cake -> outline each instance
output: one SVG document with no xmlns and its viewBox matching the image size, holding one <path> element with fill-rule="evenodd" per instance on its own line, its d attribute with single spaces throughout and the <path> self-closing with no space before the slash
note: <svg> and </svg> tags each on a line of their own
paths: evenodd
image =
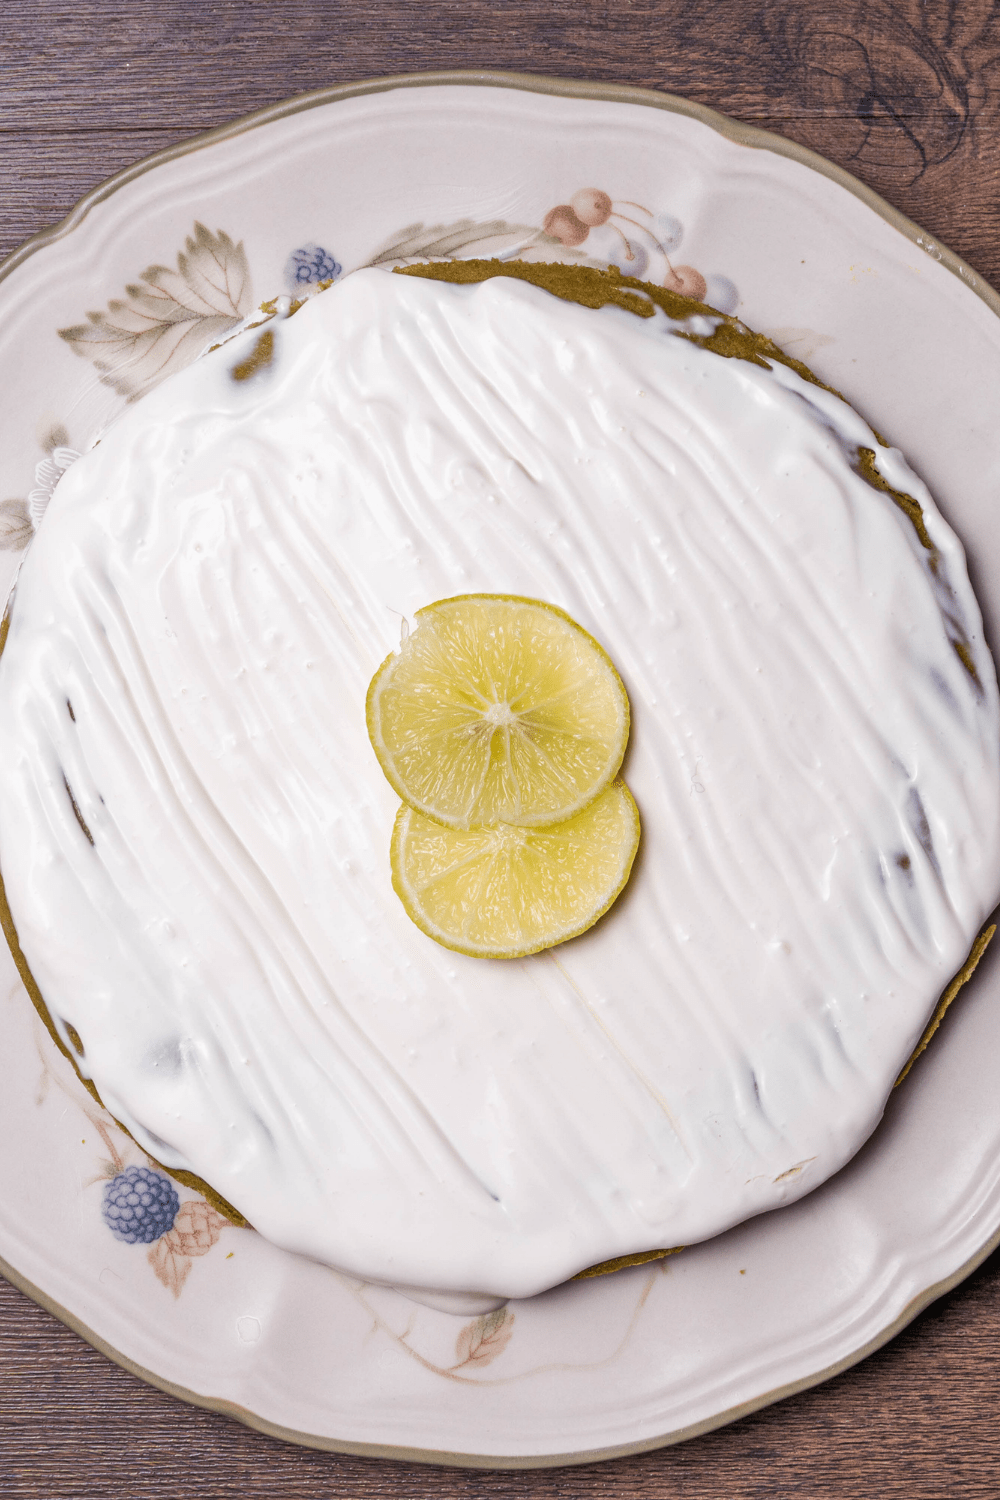
<svg viewBox="0 0 1000 1500">
<path fill-rule="evenodd" d="M 167 1171 L 199 1181 L 274 1243 L 370 1280 L 446 1293 L 531 1296 L 592 1266 L 705 1239 L 816 1188 L 859 1150 L 1000 893 L 1000 725 L 996 679 L 959 543 L 919 478 L 843 399 L 732 319 L 618 276 L 580 268 L 458 265 L 409 276 L 361 270 L 281 319 L 247 330 L 132 406 L 61 481 L 19 576 L 0 663 L 0 856 L 12 942 L 60 1041 L 108 1109 Z M 593 929 L 557 948 L 502 963 L 447 951 L 412 924 L 392 889 L 388 847 L 399 800 L 373 755 L 364 712 L 369 681 L 422 608 L 467 594 L 512 595 L 555 605 L 605 648 L 627 687 L 633 728 L 622 772 L 642 814 L 642 845 L 624 894 Z"/>
</svg>

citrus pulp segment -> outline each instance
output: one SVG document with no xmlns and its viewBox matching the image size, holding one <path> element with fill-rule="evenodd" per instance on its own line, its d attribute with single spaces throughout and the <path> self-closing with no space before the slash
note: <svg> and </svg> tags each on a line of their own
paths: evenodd
<svg viewBox="0 0 1000 1500">
<path fill-rule="evenodd" d="M 375 675 L 367 695 L 368 734 L 386 776 L 405 803 L 446 825 L 466 829 L 503 823 L 526 827 L 564 821 L 592 801 L 618 773 L 629 734 L 629 704 L 622 681 L 604 649 L 563 611 L 542 601 L 483 593 L 439 601 L 417 612 L 417 627 Z"/>
<path fill-rule="evenodd" d="M 640 825 L 636 804 L 624 783 L 618 779 L 570 819 L 540 829 L 501 824 L 467 830 L 449 828 L 402 804 L 394 825 L 391 848 L 392 883 L 410 918 L 429 936 L 450 949 L 475 957 L 516 958 L 540 951 L 583 933 L 608 910 L 627 882 L 639 841 Z"/>
</svg>

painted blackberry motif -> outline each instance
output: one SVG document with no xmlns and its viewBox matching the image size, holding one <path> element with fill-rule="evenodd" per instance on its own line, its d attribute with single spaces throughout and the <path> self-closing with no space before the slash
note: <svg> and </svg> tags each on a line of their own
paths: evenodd
<svg viewBox="0 0 1000 1500">
<path fill-rule="evenodd" d="M 287 262 L 284 272 L 286 283 L 293 292 L 306 286 L 315 285 L 321 282 L 334 280 L 341 274 L 342 268 L 333 255 L 320 245 L 311 242 L 293 251 Z"/>
<path fill-rule="evenodd" d="M 169 1179 L 163 1174 L 144 1166 L 131 1165 L 112 1179 L 105 1189 L 102 1211 L 104 1219 L 116 1238 L 128 1244 L 150 1244 L 171 1230 L 180 1207 L 178 1195 Z"/>
</svg>

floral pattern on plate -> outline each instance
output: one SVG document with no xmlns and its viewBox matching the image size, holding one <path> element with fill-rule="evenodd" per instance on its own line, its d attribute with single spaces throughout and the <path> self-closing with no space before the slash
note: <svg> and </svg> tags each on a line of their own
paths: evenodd
<svg viewBox="0 0 1000 1500">
<path fill-rule="evenodd" d="M 5 1042 L 0 1262 L 14 1281 L 143 1377 L 282 1438 L 332 1450 L 519 1469 L 634 1452 L 702 1432 L 835 1372 L 880 1344 L 981 1260 L 1000 1235 L 1000 1116 L 996 1108 L 1000 951 L 991 958 L 913 1084 L 898 1091 L 863 1154 L 815 1195 L 658 1264 L 567 1286 L 515 1307 L 514 1335 L 491 1363 L 456 1369 L 456 1340 L 473 1319 L 434 1312 L 384 1288 L 364 1287 L 234 1227 L 191 1268 L 179 1299 L 155 1282 L 144 1247 L 115 1240 L 102 1218 L 85 1092 L 43 1033 L 44 1050 L 75 1095 L 37 1107 L 33 1013 L 10 959 L 0 1000 Z M 0 334 L 8 397 L 4 476 L 0 481 L 1 569 L 9 582 L 30 527 L 26 501 L 36 464 L 62 446 L 84 449 L 126 403 L 53 330 L 81 323 L 154 259 L 170 265 L 197 218 L 243 242 L 260 297 L 280 291 L 291 250 L 316 242 L 350 271 L 400 235 L 397 226 L 484 226 L 502 216 L 543 236 L 545 215 L 595 183 L 624 217 L 595 227 L 575 246 L 539 237 L 524 253 L 552 258 L 593 256 L 620 228 L 633 245 L 647 219 L 625 200 L 673 212 L 684 225 L 679 246 L 653 226 L 672 263 L 738 273 L 742 315 L 804 359 L 819 343 L 820 374 L 876 419 L 938 488 L 978 567 L 988 624 L 1000 620 L 1000 591 L 988 562 L 996 524 L 995 434 L 1000 426 L 1000 302 L 968 267 L 849 179 L 792 144 L 657 93 L 535 79 L 529 89 L 481 71 L 458 86 L 454 75 L 327 90 L 186 146 L 126 178 L 18 260 L 0 284 Z M 317 216 L 317 204 L 351 206 L 348 217 Z M 514 253 L 504 244 L 445 254 Z M 115 1136 L 127 1162 L 143 1159 Z"/>
<path fill-rule="evenodd" d="M 150 265 L 101 311 L 87 312 L 87 321 L 57 331 L 76 354 L 92 362 L 102 382 L 130 403 L 194 360 L 206 347 L 228 335 L 256 310 L 251 271 L 244 245 L 222 229 L 213 232 L 197 220 L 174 267 Z M 361 265 L 388 269 L 420 261 L 483 258 L 569 261 L 601 267 L 616 265 L 624 274 L 650 280 L 730 313 L 740 299 L 731 279 L 670 260 L 682 241 L 685 227 L 677 217 L 629 200 L 616 200 L 600 188 L 583 188 L 545 213 L 540 226 L 469 218 L 429 225 L 419 221 L 402 229 Z M 62 427 L 54 427 L 43 442 L 45 454 L 35 467 L 35 486 L 26 497 L 0 501 L 0 551 L 21 551 L 29 544 L 62 472 L 79 456 Z M 343 266 L 327 246 L 310 240 L 291 251 L 283 269 L 285 286 L 292 296 L 309 296 L 342 276 Z"/>
<path fill-rule="evenodd" d="M 110 1114 L 83 1095 L 77 1079 L 64 1078 L 53 1064 L 50 1039 L 36 1020 L 36 1044 L 42 1068 L 35 1104 L 43 1105 L 53 1084 L 81 1111 L 89 1130 L 97 1135 L 107 1154 L 97 1161 L 97 1174 L 84 1182 L 84 1191 L 103 1184 L 100 1214 L 111 1235 L 123 1244 L 147 1249 L 147 1261 L 163 1286 L 179 1297 L 194 1260 L 208 1254 L 230 1222 L 201 1197 L 182 1200 L 169 1176 L 141 1150 Z"/>
<path fill-rule="evenodd" d="M 90 360 L 104 383 L 129 400 L 137 399 L 167 375 L 191 362 L 208 344 L 228 332 L 254 309 L 250 270 L 243 244 L 236 244 L 222 229 L 214 234 L 198 222 L 178 256 L 175 269 L 157 263 L 146 268 L 133 283 L 126 285 L 124 297 L 110 300 L 105 311 L 87 313 L 87 322 L 57 331 L 76 353 Z"/>
</svg>

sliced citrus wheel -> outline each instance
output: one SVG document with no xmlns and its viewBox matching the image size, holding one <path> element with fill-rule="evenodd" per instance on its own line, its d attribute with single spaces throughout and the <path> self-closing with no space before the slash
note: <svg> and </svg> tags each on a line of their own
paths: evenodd
<svg viewBox="0 0 1000 1500">
<path fill-rule="evenodd" d="M 476 957 L 516 958 L 548 948 L 585 932 L 608 910 L 627 882 L 640 837 L 639 813 L 627 786 L 619 779 L 570 819 L 541 829 L 501 824 L 467 830 L 449 828 L 403 804 L 395 820 L 391 848 L 392 883 L 410 918 L 426 934 L 448 948 Z"/>
<path fill-rule="evenodd" d="M 405 803 L 448 826 L 466 829 L 503 822 L 526 827 L 563 821 L 584 807 L 608 785 L 620 767 L 629 733 L 629 702 L 620 677 L 604 649 L 562 610 L 542 601 L 481 593 L 430 604 L 416 614 L 417 624 L 399 650 L 388 657 L 370 684 L 367 703 L 368 732 L 385 775 Z"/>
</svg>

